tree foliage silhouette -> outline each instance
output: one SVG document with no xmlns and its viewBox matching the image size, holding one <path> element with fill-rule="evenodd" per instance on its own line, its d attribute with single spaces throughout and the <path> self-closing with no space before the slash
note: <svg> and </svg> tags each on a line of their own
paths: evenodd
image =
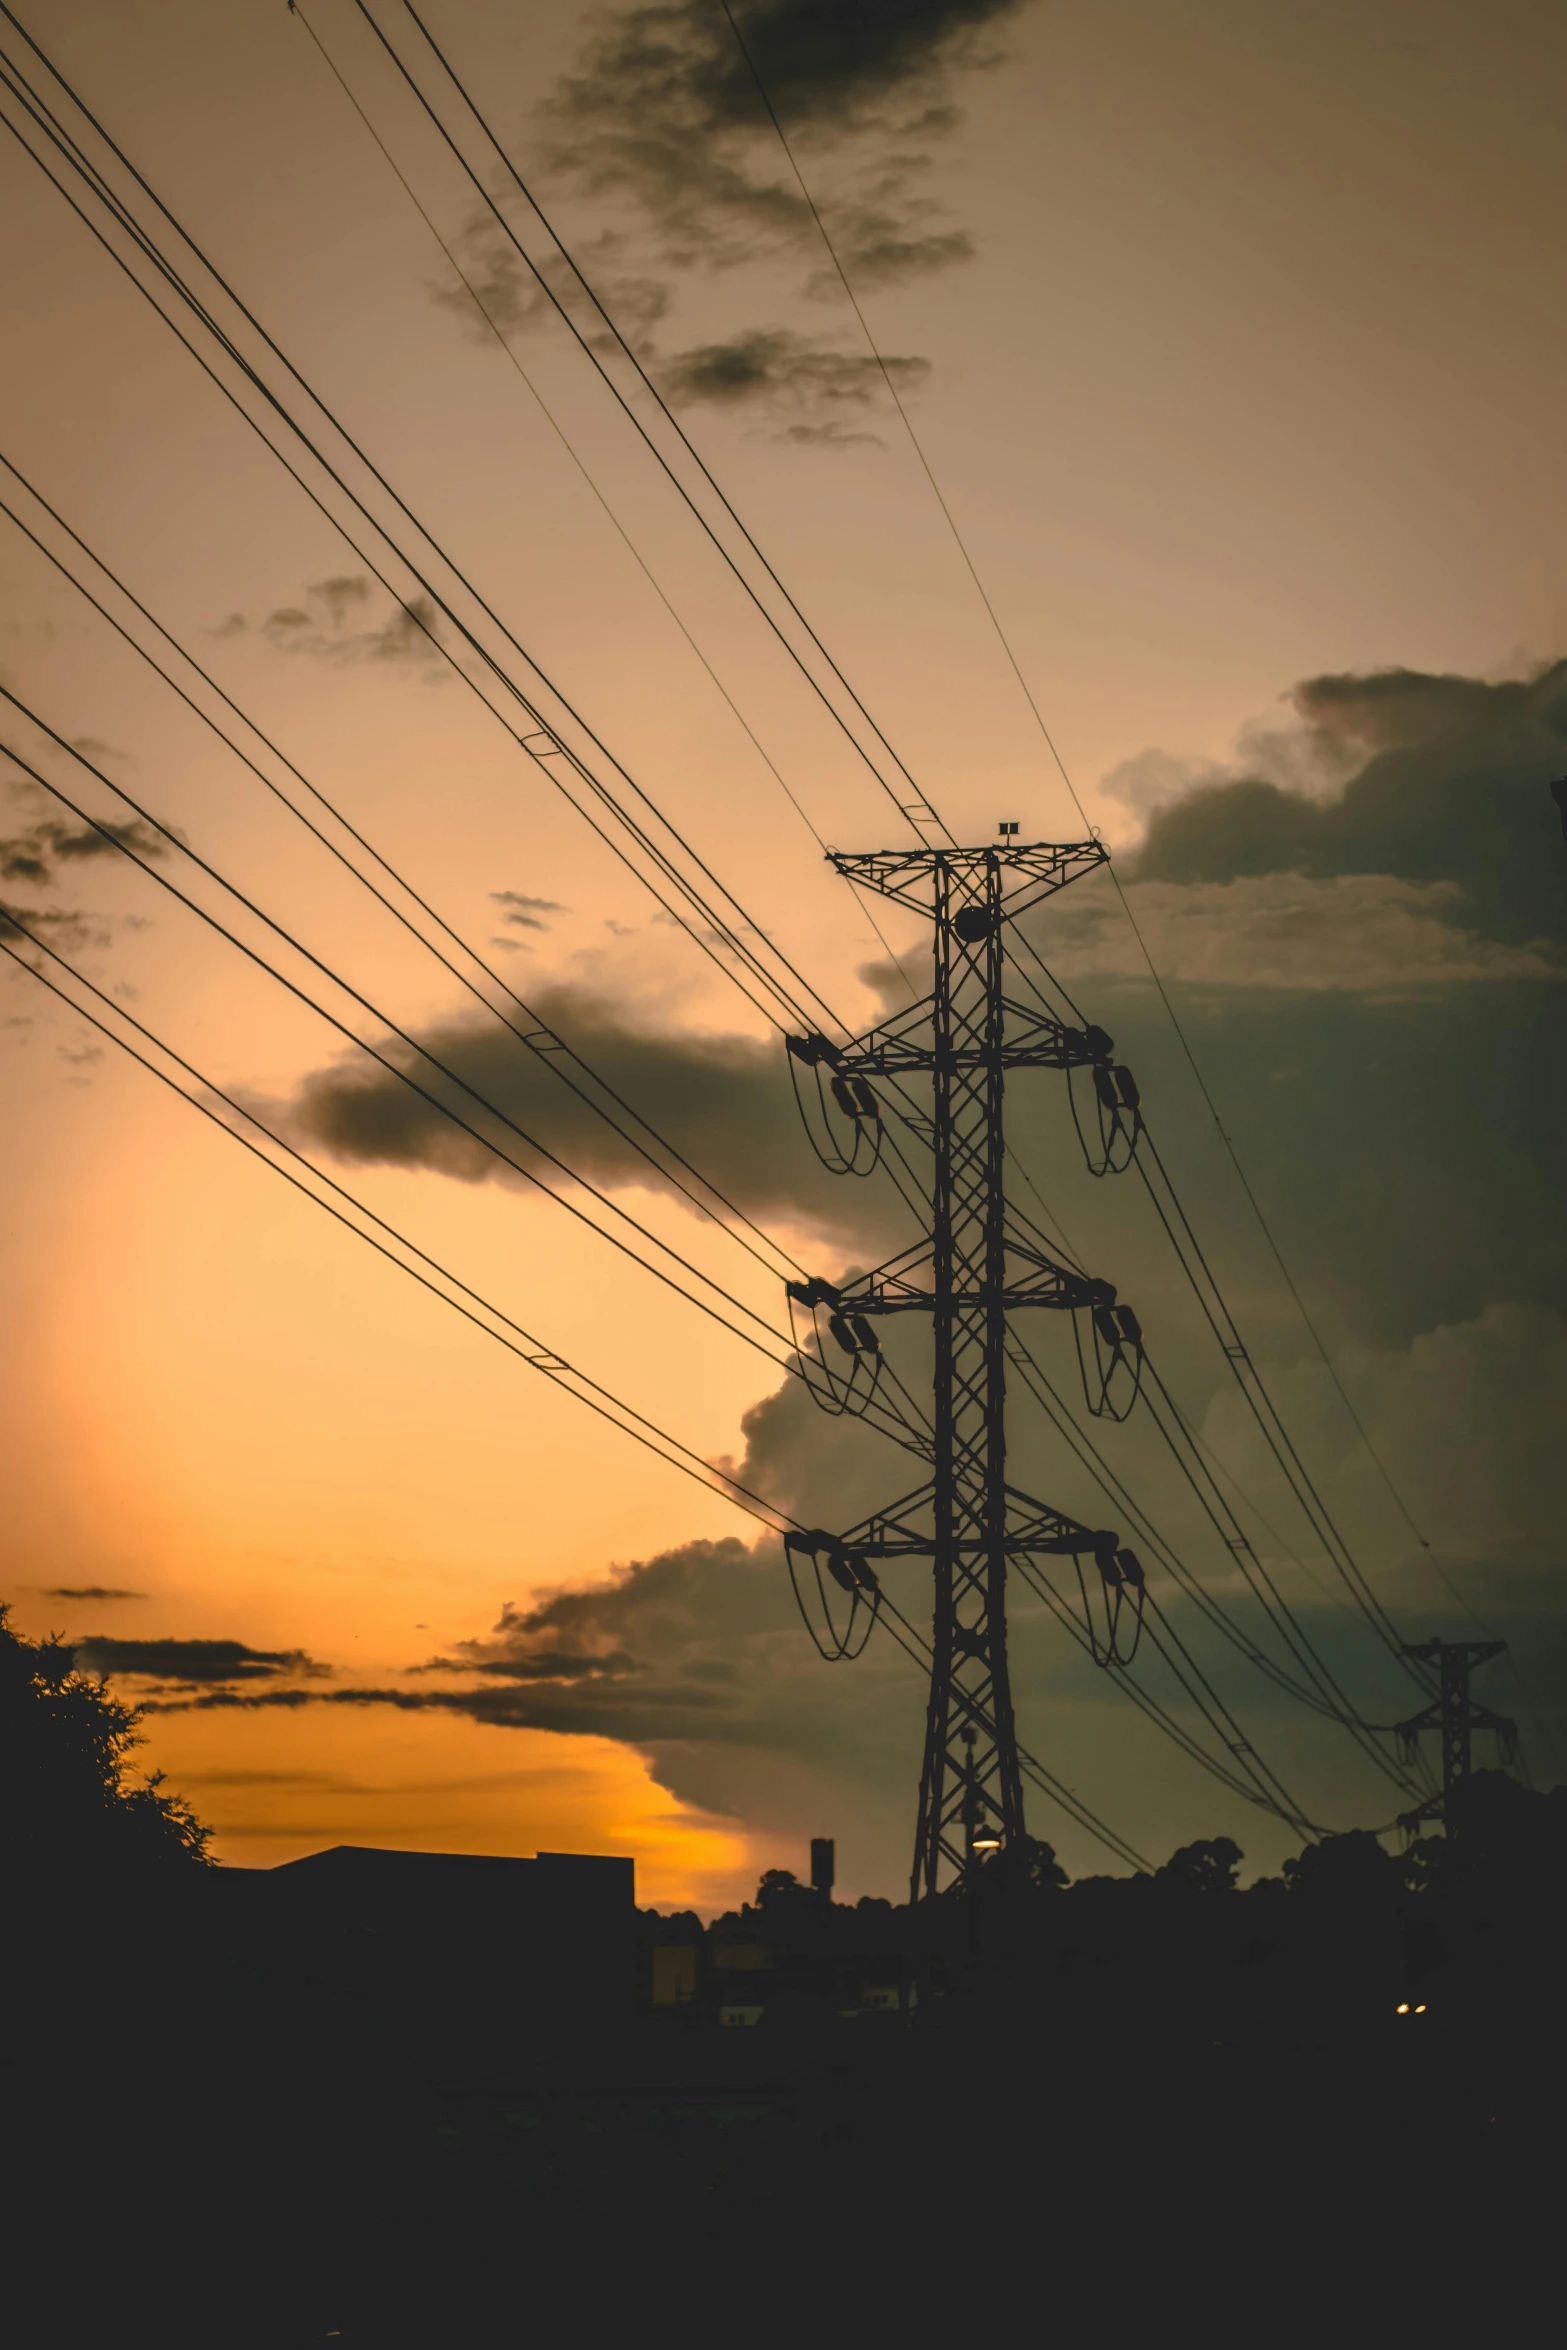
<svg viewBox="0 0 1567 2350">
<path fill-rule="evenodd" d="M 1215 1839 L 1197 1840 L 1180 1848 L 1155 1873 L 1157 1882 L 1183 1885 L 1199 1893 L 1226 1893 L 1235 1890 L 1239 1866 L 1244 1856 L 1240 1847 L 1230 1838 L 1222 1836 Z"/>
<path fill-rule="evenodd" d="M 74 1651 L 54 1636 L 33 1643 L 10 1628 L 8 1609 L 0 1604 L 0 1832 L 0 1858 L 8 1867 L 41 1870 L 104 1867 L 212 1866 L 207 1849 L 213 1832 L 180 1796 L 162 1792 L 160 1773 L 137 1784 L 128 1780 L 128 1755 L 141 1742 L 138 1710 L 113 1697 L 101 1682 L 74 1670 Z"/>
</svg>

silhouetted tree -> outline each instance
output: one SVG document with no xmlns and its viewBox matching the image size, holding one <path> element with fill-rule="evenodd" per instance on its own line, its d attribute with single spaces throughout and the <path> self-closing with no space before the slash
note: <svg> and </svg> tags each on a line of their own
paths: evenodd
<svg viewBox="0 0 1567 2350">
<path fill-rule="evenodd" d="M 1412 1896 L 1423 1897 L 1439 1894 L 1443 1888 L 1450 1849 L 1445 1836 L 1432 1835 L 1414 1838 L 1402 1858 L 1402 1879 L 1405 1890 Z"/>
<path fill-rule="evenodd" d="M 1389 1855 L 1371 1831 L 1356 1830 L 1325 1836 L 1295 1858 L 1283 1861 L 1283 1873 L 1293 1892 L 1333 1906 L 1353 1908 L 1357 1904 L 1382 1901 L 1390 1897 L 1400 1873 L 1400 1864 Z"/>
<path fill-rule="evenodd" d="M 181 1797 L 161 1792 L 161 1773 L 138 1785 L 127 1783 L 127 1755 L 140 1742 L 137 1710 L 112 1697 L 101 1682 L 74 1671 L 74 1652 L 55 1637 L 33 1643 L 10 1629 L 7 1609 L 0 1604 L 0 1863 L 32 1870 L 102 1866 L 210 1865 L 207 1848 L 212 1834 Z"/>
<path fill-rule="evenodd" d="M 1165 1864 L 1154 1873 L 1157 1882 L 1184 1886 L 1198 1893 L 1221 1893 L 1235 1891 L 1239 1866 L 1244 1856 L 1241 1849 L 1229 1837 L 1195 1841 L 1178 1849 Z"/>
<path fill-rule="evenodd" d="M 1041 1838 L 1025 1837 L 1014 1846 L 1000 1850 L 977 1864 L 974 1873 L 979 1883 L 988 1889 L 1051 1892 L 1064 1888 L 1069 1882 L 1067 1873 L 1060 1865 L 1053 1847 Z"/>
</svg>

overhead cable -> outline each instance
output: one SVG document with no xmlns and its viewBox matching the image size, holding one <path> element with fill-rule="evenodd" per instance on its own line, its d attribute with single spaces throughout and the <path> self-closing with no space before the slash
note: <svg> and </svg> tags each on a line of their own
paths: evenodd
<svg viewBox="0 0 1567 2350">
<path fill-rule="evenodd" d="M 756 87 L 763 107 L 909 441 L 1038 730 L 1085 827 L 1097 835 L 937 477 L 806 180 L 754 56 L 727 0 L 718 2 Z M 1110 880 L 1215 1128 L 1288 1292 L 1362 1445 L 1399 1512 L 1448 1591 L 1472 1617 L 1475 1613 L 1442 1567 L 1350 1397 L 1297 1284 L 1222 1119 L 1121 881 L 1111 864 Z M 1040 961 L 1027 935 L 1014 925 L 1014 934 L 1033 961 Z M 1385 1632 L 1402 1642 L 1384 1611 Z"/>
<path fill-rule="evenodd" d="M 0 917 L 0 950 L 92 1027 L 345 1228 L 517 1358 L 687 1476 L 730 1501 L 772 1531 L 799 1530 L 795 1519 L 692 1450 L 567 1362 L 410 1241 L 263 1122 L 255 1112 L 223 1092 L 118 1002 L 113 1002 L 13 910 Z M 12 931 L 64 969 L 105 1007 L 175 1063 L 201 1090 L 192 1093 L 106 1022 L 73 998 L 6 941 Z M 441 1279 L 432 1279 L 316 1192 L 215 1111 L 207 1094 L 250 1125 Z M 454 1297 L 439 1281 L 462 1293 Z"/>
<path fill-rule="evenodd" d="M 674 845 L 666 848 L 511 674 L 455 608 L 450 597 L 376 516 L 127 207 L 13 64 L 0 77 L 29 122 L 83 181 L 151 267 L 377 536 L 506 695 L 526 714 L 531 731 L 523 732 L 497 708 L 419 609 L 304 476 L 76 199 L 8 115 L 6 126 L 117 265 L 374 576 L 393 596 L 441 659 L 474 690 L 513 740 L 695 943 L 780 1031 L 793 1022 L 811 1025 L 807 1002 L 833 1017 L 811 987 L 590 727 L 322 399 L 58 73 L 50 69 L 95 132 L 354 457 L 417 531 L 455 581 L 577 729 L 593 755 L 604 761 Z M 654 870 L 644 869 L 569 785 L 571 780 L 615 820 Z M 708 884 L 730 911 L 704 893 Z M 15 23 L 14 13 L 0 4 L 0 15 Z M 714 951 L 720 943 L 733 963 Z"/>
<path fill-rule="evenodd" d="M 464 1093 L 538 1155 L 763 1333 L 747 1329 L 604 1227 L 377 1048 L 206 909 L 9 745 L 0 746 L 13 763 L 191 912 L 391 1076 L 520 1177 L 716 1323 L 793 1376 L 805 1378 L 791 1340 L 622 1209 L 383 1012 L 186 844 L 128 792 L 106 776 L 0 683 L 0 694 L 204 873 L 403 1044 Z M 910 1449 L 921 1450 L 918 1434 L 901 1415 L 881 1404 L 868 1423 Z"/>
<path fill-rule="evenodd" d="M 278 801 L 493 1018 L 701 1214 L 717 1223 L 776 1278 L 779 1262 L 797 1274 L 805 1269 L 645 1118 L 460 934 L 245 712 L 1 451 L 0 461 L 114 588 L 408 899 L 508 998 L 528 1024 L 525 1029 L 485 996 L 465 971 L 351 858 L 180 683 L 2 497 L 0 509 L 59 572 Z M 632 1134 L 572 1076 L 568 1061 L 641 1131 L 646 1140 Z M 660 1160 L 662 1151 L 710 1197 L 704 1198 Z M 713 1209 L 713 1200 L 744 1230 L 735 1230 Z"/>
</svg>

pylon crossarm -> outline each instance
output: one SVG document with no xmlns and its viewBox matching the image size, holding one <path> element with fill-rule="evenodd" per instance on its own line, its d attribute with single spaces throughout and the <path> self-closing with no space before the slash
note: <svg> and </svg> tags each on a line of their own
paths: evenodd
<svg viewBox="0 0 1567 2350">
<path fill-rule="evenodd" d="M 1033 1239 L 1024 1240 L 1009 1232 L 1005 1239 L 1005 1280 L 998 1296 L 984 1277 L 966 1285 L 952 1285 L 946 1293 L 954 1307 L 980 1309 L 998 1301 L 1004 1312 L 1033 1307 L 1067 1310 L 1113 1304 L 1116 1294 L 1113 1284 L 1058 1262 Z M 833 1291 L 830 1301 L 844 1312 L 877 1315 L 934 1310 L 937 1299 L 934 1253 L 930 1244 L 921 1240 L 860 1279 L 859 1285 Z"/>
<path fill-rule="evenodd" d="M 1107 862 L 1109 853 L 1098 840 L 1072 844 L 1026 844 L 1010 841 L 978 849 L 926 849 L 853 853 L 829 851 L 829 861 L 843 874 L 867 888 L 927 914 L 935 910 L 944 885 L 967 885 L 966 895 L 980 895 L 990 881 L 994 899 L 1010 917 Z M 1001 872 L 1020 876 L 1012 891 L 1002 892 L 997 885 Z"/>
</svg>

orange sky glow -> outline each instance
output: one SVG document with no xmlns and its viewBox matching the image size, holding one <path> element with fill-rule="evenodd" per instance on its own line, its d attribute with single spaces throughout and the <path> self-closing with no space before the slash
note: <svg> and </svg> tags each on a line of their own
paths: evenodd
<svg viewBox="0 0 1567 2350">
<path fill-rule="evenodd" d="M 1515 676 L 1562 651 L 1559 233 L 1561 24 L 1547 8 L 1117 4 L 1009 17 L 1006 69 L 961 78 L 962 123 L 932 153 L 931 184 L 975 239 L 971 262 L 866 296 L 881 347 L 933 360 L 911 410 L 1091 820 L 1130 847 L 1141 819 L 1107 781 L 1146 752 L 1223 764 L 1244 729 L 1288 724 L 1281 698 L 1299 677 L 1389 665 Z M 373 1256 L 13 970 L 1 985 L 4 1586 L 22 1630 L 301 1647 L 342 1685 L 390 1686 L 532 1599 L 700 1537 L 753 1536 L 750 1521 L 632 1446 Z M 451 272 L 282 0 L 210 10 L 194 0 L 31 0 L 27 23 L 605 738 L 853 1022 L 878 1015 L 866 968 L 883 952 L 506 361 L 430 298 Z M 280 651 L 265 618 L 358 566 L 10 143 L 0 152 L 0 278 L 9 288 L 0 447 L 295 758 L 521 987 L 561 983 L 697 1034 L 766 1034 L 460 686 L 407 668 Z M 834 1827 L 826 1781 L 768 1818 L 672 1795 L 632 1743 L 349 1705 L 151 1714 L 142 1758 L 194 1801 L 226 1863 L 264 1865 L 342 1841 L 453 1850 L 634 1852 L 641 1900 L 720 1907 Z M 788 444 L 716 409 L 687 423 L 781 571 L 963 836 L 1081 830 L 895 418 L 843 448 Z M 0 541 L 0 680 L 146 802 L 407 1028 L 454 1013 L 455 989 L 304 837 L 8 524 Z M 370 1164 L 340 1171 L 361 1198 L 703 1457 L 731 1456 L 775 1373 L 534 1191 Z M 892 813 L 823 723 L 561 336 L 543 331 L 517 343 L 621 519 L 827 840 L 878 846 Z M 344 1053 L 342 1041 L 137 874 L 94 863 L 71 886 L 99 929 L 81 964 L 219 1084 L 273 1103 Z M 522 151 L 583 33 L 578 8 L 451 0 L 437 12 Z M 458 233 L 465 199 L 367 48 L 346 0 L 308 10 L 440 222 Z M 758 315 L 837 332 L 837 313 L 765 261 L 679 280 L 689 340 Z M 771 1315 L 777 1292 L 666 1196 L 631 1188 L 622 1203 Z M 503 891 L 550 902 L 543 928 L 504 930 Z M 847 1889 L 895 1891 L 905 1860 L 892 1846 Z M 0 737 L 33 758 L 41 738 L 8 709 Z M 804 1209 L 784 1240 L 832 1255 Z M 891 944 L 916 948 L 919 925 L 894 913 Z M 592 199 L 560 198 L 585 239 Z"/>
</svg>

